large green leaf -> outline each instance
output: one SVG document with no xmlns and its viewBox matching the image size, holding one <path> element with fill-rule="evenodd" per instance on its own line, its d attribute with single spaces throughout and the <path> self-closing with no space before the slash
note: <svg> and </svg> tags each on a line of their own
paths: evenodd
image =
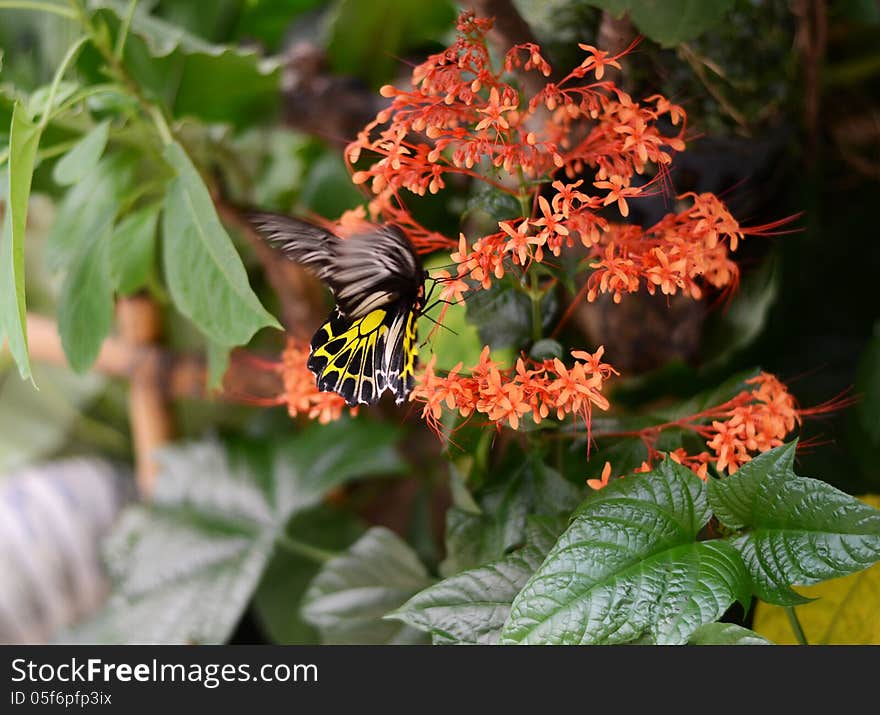
<svg viewBox="0 0 880 715">
<path fill-rule="evenodd" d="M 27 335 L 24 260 L 24 243 L 28 204 L 35 161 L 41 130 L 27 118 L 20 103 L 15 103 L 11 120 L 9 139 L 8 184 L 3 223 L 0 233 L 0 345 L 5 334 L 12 355 L 23 379 L 31 378 L 31 371 L 27 347 Z"/>
<path fill-rule="evenodd" d="M 514 599 L 543 561 L 564 526 L 561 520 L 544 517 L 532 517 L 526 535 L 526 545 L 497 561 L 459 573 L 419 592 L 389 616 L 431 634 L 435 644 L 497 644 Z"/>
<path fill-rule="evenodd" d="M 372 527 L 343 555 L 329 561 L 314 579 L 305 596 L 302 611 L 303 618 L 320 632 L 323 642 L 333 644 L 400 644 L 421 642 L 424 637 L 419 631 L 397 622 L 383 619 L 385 615 L 399 607 L 416 593 L 430 584 L 431 580 L 414 551 L 394 533 L 383 527 Z"/>
<path fill-rule="evenodd" d="M 806 585 L 859 571 L 880 560 L 880 511 L 818 480 L 795 476 L 793 469 L 796 441 L 759 455 L 743 466 L 733 476 L 709 482 L 709 498 L 716 515 L 728 527 L 746 530 L 730 540 L 743 557 L 754 582 L 755 593 L 763 600 L 780 605 L 794 605 L 808 600 L 794 592 L 789 586 L 796 584 Z"/>
<path fill-rule="evenodd" d="M 584 644 L 620 643 L 642 638 L 660 644 L 684 643 L 699 626 L 716 620 L 736 600 L 747 601 L 750 581 L 741 560 L 731 545 L 719 540 L 697 542 L 697 534 L 710 517 L 704 484 L 689 470 L 666 459 L 651 473 L 616 480 L 583 503 L 565 532 L 515 600 L 501 638 L 503 643 Z"/>
<path fill-rule="evenodd" d="M 152 503 L 127 510 L 110 540 L 106 558 L 115 584 L 105 610 L 66 637 L 81 642 L 116 643 L 220 643 L 228 638 L 255 590 L 290 516 L 319 503 L 325 485 L 338 483 L 339 478 L 368 475 L 370 470 L 393 471 L 399 464 L 385 436 L 360 422 L 349 422 L 351 434 L 365 431 L 373 435 L 375 448 L 363 448 L 363 468 L 356 472 L 347 464 L 343 445 L 329 443 L 321 428 L 310 429 L 279 448 L 265 442 L 233 444 L 228 450 L 213 441 L 170 448 L 161 453 L 161 467 Z"/>
<path fill-rule="evenodd" d="M 695 37 L 720 22 L 733 4 L 734 0 L 588 0 L 589 4 L 608 11 L 618 17 L 628 12 L 636 27 L 647 36 L 665 46 L 672 46 Z"/>
<path fill-rule="evenodd" d="M 205 335 L 217 344 L 231 346 L 247 343 L 256 331 L 265 326 L 280 327 L 276 319 L 266 311 L 250 287 L 244 266 L 219 218 L 207 189 L 197 171 L 180 145 L 172 142 L 163 154 L 178 175 L 168 185 L 165 197 L 163 223 L 163 263 L 168 287 L 177 308 L 200 328 Z"/>
</svg>

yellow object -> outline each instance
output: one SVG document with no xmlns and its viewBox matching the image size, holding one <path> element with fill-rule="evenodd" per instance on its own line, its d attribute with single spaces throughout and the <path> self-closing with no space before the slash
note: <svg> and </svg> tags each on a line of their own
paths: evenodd
<svg viewBox="0 0 880 715">
<path fill-rule="evenodd" d="M 796 607 L 795 611 L 805 633 L 809 644 L 844 644 L 853 645 L 880 644 L 880 562 L 858 573 L 805 587 L 796 587 L 799 593 L 818 600 Z M 797 644 L 785 609 L 762 602 L 757 603 L 752 630 L 779 644 Z M 880 509 L 880 495 L 867 495 L 858 498 L 870 505 Z"/>
</svg>

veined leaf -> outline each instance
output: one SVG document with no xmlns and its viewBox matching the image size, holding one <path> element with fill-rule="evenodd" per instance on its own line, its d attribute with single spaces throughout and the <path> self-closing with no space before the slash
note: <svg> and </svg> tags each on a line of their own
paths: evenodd
<svg viewBox="0 0 880 715">
<path fill-rule="evenodd" d="M 164 157 L 178 174 L 168 185 L 164 206 L 163 229 L 163 252 L 165 275 L 170 293 L 178 309 L 198 326 L 209 339 L 220 345 L 232 346 L 246 344 L 256 331 L 265 326 L 281 327 L 275 318 L 266 311 L 250 287 L 246 272 L 229 236 L 219 220 L 207 189 L 198 173 L 179 144 L 173 143 L 166 148 Z"/>
<path fill-rule="evenodd" d="M 532 517 L 528 529 L 526 545 L 497 561 L 459 573 L 419 592 L 397 610 L 387 616 L 401 621 L 413 627 L 431 633 L 434 644 L 497 644 L 514 599 L 543 561 L 564 526 L 563 520 L 544 517 Z"/>
<path fill-rule="evenodd" d="M 327 455 L 328 441 L 319 437 L 323 428 L 304 431 L 281 447 L 264 441 L 223 446 L 212 441 L 169 448 L 161 453 L 161 469 L 151 504 L 132 507 L 124 515 L 108 543 L 107 560 L 115 586 L 103 612 L 65 636 L 65 640 L 96 643 L 221 643 L 228 638 L 255 590 L 279 538 L 292 515 L 315 506 L 321 500 L 323 484 L 333 484 L 340 466 L 345 477 L 367 476 L 373 469 L 390 467 L 388 433 L 378 433 L 371 426 L 351 420 L 346 429 L 359 440 L 363 430 L 372 435 L 374 447 L 362 447 L 363 465 L 359 472 L 346 467 L 338 448 Z"/>
<path fill-rule="evenodd" d="M 372 527 L 345 554 L 327 562 L 311 584 L 305 596 L 302 611 L 303 618 L 320 632 L 323 643 L 338 644 L 420 643 L 424 637 L 422 633 L 405 625 L 382 619 L 385 615 L 394 610 L 416 593 L 430 584 L 431 580 L 414 551 L 394 533 L 382 527 Z"/>
<path fill-rule="evenodd" d="M 0 344 L 4 333 L 22 379 L 32 377 L 27 347 L 26 305 L 24 265 L 24 245 L 29 195 L 40 134 L 40 129 L 26 117 L 21 105 L 16 102 L 13 108 L 9 140 L 8 181 L 7 198 L 2 228 L 0 232 Z"/>
<path fill-rule="evenodd" d="M 859 571 L 880 560 L 880 511 L 873 508 L 821 481 L 795 476 L 793 469 L 796 441 L 761 454 L 744 465 L 733 476 L 709 482 L 709 497 L 716 515 L 727 526 L 746 530 L 743 534 L 732 538 L 731 542 L 741 554 L 754 581 L 755 593 L 763 600 L 780 605 L 794 605 L 808 601 L 789 587 L 794 584 L 806 585 Z"/>
<path fill-rule="evenodd" d="M 57 162 L 53 170 L 52 176 L 55 182 L 61 185 L 71 185 L 83 178 L 98 162 L 105 149 L 109 132 L 110 120 L 105 120 L 97 125 L 89 132 Z"/>
<path fill-rule="evenodd" d="M 129 153 L 114 153 L 101 160 L 79 181 L 70 187 L 60 203 L 47 240 L 47 260 L 50 268 L 55 269 L 67 268 L 86 250 L 92 246 L 96 236 L 103 235 L 109 231 L 119 211 L 121 201 L 130 189 L 134 179 L 135 157 Z"/>
<path fill-rule="evenodd" d="M 797 617 L 810 644 L 825 645 L 839 644 L 844 645 L 880 645 L 880 564 L 876 564 L 865 571 L 798 589 L 806 596 L 815 600 L 797 607 Z M 797 643 L 788 615 L 784 608 L 759 601 L 755 610 L 753 628 L 762 635 L 782 644 L 793 645 Z M 880 495 L 867 495 L 860 500 L 875 507 L 880 507 Z"/>
<path fill-rule="evenodd" d="M 109 269 L 114 287 L 124 295 L 130 295 L 147 285 L 154 270 L 156 235 L 159 213 L 159 207 L 154 205 L 142 208 L 131 213 L 114 228 L 110 239 L 109 252 Z"/>
<path fill-rule="evenodd" d="M 570 513 L 582 496 L 578 489 L 559 474 L 536 458 L 526 458 L 522 466 L 511 474 L 502 487 L 489 490 L 480 497 L 481 514 L 453 507 L 447 513 L 446 545 L 447 557 L 440 566 L 441 575 L 447 576 L 497 560 L 513 548 L 522 544 L 525 538 L 527 517 L 534 514 L 553 516 L 563 513 Z"/>
<path fill-rule="evenodd" d="M 108 253 L 110 234 L 109 225 L 104 232 L 95 235 L 89 245 L 82 250 L 69 269 L 61 290 L 58 303 L 58 328 L 67 360 L 74 371 L 81 373 L 87 370 L 96 358 L 113 322 L 113 286 L 110 276 Z"/>
<path fill-rule="evenodd" d="M 699 626 L 716 620 L 735 600 L 748 601 L 749 577 L 734 548 L 720 540 L 696 541 L 697 534 L 710 517 L 704 484 L 690 471 L 666 458 L 652 473 L 619 478 L 586 500 L 544 562 L 515 599 L 501 641 L 510 644 L 593 644 L 620 643 L 643 638 L 658 644 L 684 643 Z"/>
</svg>

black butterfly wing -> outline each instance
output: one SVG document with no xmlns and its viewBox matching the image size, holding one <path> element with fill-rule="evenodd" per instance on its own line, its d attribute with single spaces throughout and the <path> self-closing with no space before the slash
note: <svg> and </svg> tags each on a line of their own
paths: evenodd
<svg viewBox="0 0 880 715">
<path fill-rule="evenodd" d="M 338 310 L 317 330 L 312 340 L 308 367 L 316 375 L 318 388 L 323 391 L 333 391 L 344 397 L 349 405 L 374 404 L 386 389 L 391 390 L 400 404 L 412 390 L 417 349 L 415 335 L 416 312 L 412 304 L 399 302 L 389 306 L 374 309 L 361 318 L 349 318 Z"/>
<path fill-rule="evenodd" d="M 285 215 L 267 212 L 257 212 L 249 214 L 248 218 L 257 230 L 269 243 L 277 248 L 289 259 L 311 270 L 320 280 L 329 281 L 333 271 L 333 260 L 337 251 L 337 246 L 343 241 L 332 233 L 312 224 Z"/>
<path fill-rule="evenodd" d="M 322 228 L 294 218 L 275 213 L 253 213 L 248 217 L 260 233 L 290 259 L 308 268 L 329 286 L 341 311 L 349 317 L 362 317 L 377 308 L 404 299 L 414 299 L 424 279 L 420 262 L 409 241 L 400 229 L 387 225 L 343 239 Z"/>
<path fill-rule="evenodd" d="M 342 311 L 351 316 L 363 316 L 378 307 L 399 301 L 414 301 L 424 281 L 424 273 L 419 259 L 405 235 L 396 226 L 384 225 L 366 233 L 356 234 L 347 239 L 339 241 L 332 264 L 332 270 L 327 280 Z"/>
</svg>

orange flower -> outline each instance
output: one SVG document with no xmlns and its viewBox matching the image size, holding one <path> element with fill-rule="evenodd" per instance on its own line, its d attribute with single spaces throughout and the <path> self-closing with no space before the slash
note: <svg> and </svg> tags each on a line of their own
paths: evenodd
<svg viewBox="0 0 880 715">
<path fill-rule="evenodd" d="M 518 429 L 522 418 L 530 414 L 536 424 L 555 410 L 558 419 L 563 419 L 568 415 L 577 415 L 589 425 L 592 406 L 606 411 L 610 405 L 601 392 L 605 379 L 616 373 L 611 366 L 601 362 L 602 347 L 593 356 L 580 350 L 572 367 L 568 367 L 558 359 L 537 364 L 520 357 L 513 369 L 503 369 L 491 359 L 488 345 L 482 351 L 479 363 L 467 374 L 461 374 L 459 366 L 444 377 L 435 375 L 433 359 L 418 377 L 411 399 L 423 403 L 422 416 L 437 432 L 443 406 L 457 410 L 465 419 L 474 413 L 485 414 L 489 420 Z"/>
<path fill-rule="evenodd" d="M 281 372 L 285 390 L 284 395 L 290 417 L 304 415 L 311 419 L 316 419 L 322 424 L 339 419 L 346 407 L 345 399 L 334 392 L 322 392 L 318 390 L 314 374 L 306 367 L 310 349 L 293 338 L 289 338 L 285 349 L 282 354 Z M 348 408 L 351 414 L 357 414 L 357 408 Z"/>
<path fill-rule="evenodd" d="M 600 479 L 592 478 L 586 480 L 589 487 L 595 490 L 599 490 L 607 486 L 611 473 L 611 462 L 606 461 L 604 465 Z"/>
</svg>

